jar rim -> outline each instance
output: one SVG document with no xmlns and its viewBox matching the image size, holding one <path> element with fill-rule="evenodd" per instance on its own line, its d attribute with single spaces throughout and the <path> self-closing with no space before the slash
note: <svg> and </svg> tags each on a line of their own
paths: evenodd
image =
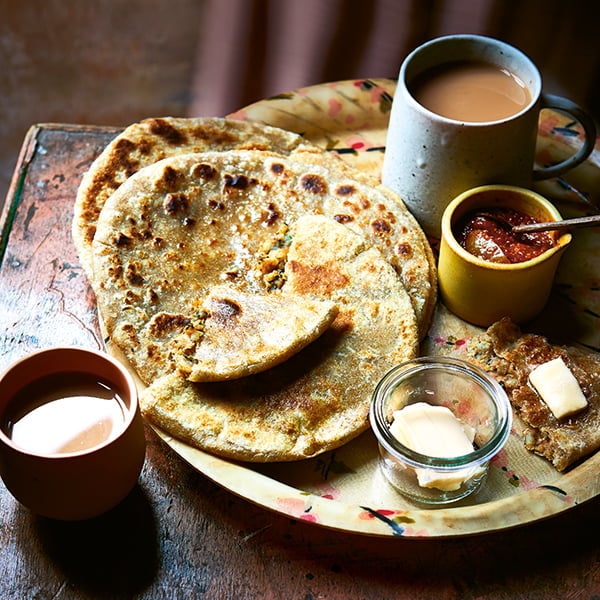
<svg viewBox="0 0 600 600">
<path fill-rule="evenodd" d="M 374 391 L 370 408 L 370 420 L 373 431 L 379 443 L 393 456 L 399 456 L 407 464 L 415 468 L 425 468 L 436 471 L 452 471 L 480 465 L 490 460 L 504 445 L 509 437 L 512 425 L 512 409 L 505 391 L 497 381 L 482 369 L 470 363 L 454 358 L 429 356 L 418 358 L 403 362 L 389 370 L 377 385 Z M 383 399 L 388 391 L 400 381 L 417 372 L 433 369 L 441 369 L 450 373 L 465 375 L 473 380 L 488 393 L 496 408 L 497 422 L 493 435 L 484 445 L 467 454 L 454 457 L 434 457 L 417 452 L 404 445 L 393 436 L 383 413 Z"/>
</svg>

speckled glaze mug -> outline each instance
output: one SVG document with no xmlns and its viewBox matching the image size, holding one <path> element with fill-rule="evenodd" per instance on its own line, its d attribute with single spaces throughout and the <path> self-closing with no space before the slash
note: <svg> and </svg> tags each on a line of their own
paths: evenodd
<svg viewBox="0 0 600 600">
<path fill-rule="evenodd" d="M 439 238 L 441 234 L 441 220 L 444 210 L 451 200 L 467 189 L 486 184 L 507 184 L 529 187 L 533 181 L 557 176 L 583 162 L 593 149 L 596 135 L 594 121 L 579 106 L 567 99 L 543 93 L 540 73 L 530 59 L 517 49 L 501 41 L 477 35 L 453 35 L 435 39 L 415 49 L 402 64 L 391 111 L 382 176 L 383 184 L 399 194 L 427 233 Z M 463 61 L 483 61 L 507 70 L 520 79 L 529 91 L 530 101 L 522 110 L 508 117 L 493 121 L 475 122 L 455 120 L 441 116 L 425 108 L 415 100 L 410 90 L 415 78 L 440 65 Z M 534 170 L 534 159 L 540 109 L 549 108 L 570 114 L 584 127 L 586 141 L 577 152 L 558 164 Z"/>
</svg>

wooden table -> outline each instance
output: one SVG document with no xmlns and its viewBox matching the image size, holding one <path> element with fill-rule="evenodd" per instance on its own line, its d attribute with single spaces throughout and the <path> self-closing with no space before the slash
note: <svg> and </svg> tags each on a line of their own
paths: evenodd
<svg viewBox="0 0 600 600">
<path fill-rule="evenodd" d="M 231 494 L 189 467 L 147 427 L 147 459 L 137 487 L 117 508 L 94 520 L 72 523 L 57 522 L 32 515 L 15 501 L 0 483 L 0 599 L 142 598 L 161 599 L 197 598 L 274 599 L 360 599 L 491 598 L 522 599 L 551 598 L 588 599 L 600 596 L 600 500 L 595 499 L 547 521 L 495 533 L 451 539 L 409 539 L 369 537 L 331 530 L 273 513 Z M 0 222 L 0 372 L 13 361 L 34 350 L 59 345 L 75 345 L 97 349 L 103 347 L 96 317 L 94 298 L 77 258 L 70 234 L 73 201 L 83 172 L 117 130 L 108 128 L 45 124 L 33 126 L 26 137 Z"/>
</svg>

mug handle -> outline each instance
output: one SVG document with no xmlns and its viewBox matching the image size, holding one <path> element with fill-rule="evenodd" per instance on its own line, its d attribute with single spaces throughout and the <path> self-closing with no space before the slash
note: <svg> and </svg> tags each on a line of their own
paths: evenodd
<svg viewBox="0 0 600 600">
<path fill-rule="evenodd" d="M 572 116 L 582 125 L 585 135 L 585 140 L 583 146 L 574 154 L 570 157 L 552 166 L 536 169 L 534 169 L 533 176 L 533 180 L 541 180 L 556 177 L 573 168 L 581 163 L 590 155 L 594 148 L 596 139 L 596 127 L 593 119 L 579 106 L 575 103 L 565 98 L 551 94 L 541 93 L 541 109 L 547 108 L 556 110 L 567 113 Z"/>
</svg>

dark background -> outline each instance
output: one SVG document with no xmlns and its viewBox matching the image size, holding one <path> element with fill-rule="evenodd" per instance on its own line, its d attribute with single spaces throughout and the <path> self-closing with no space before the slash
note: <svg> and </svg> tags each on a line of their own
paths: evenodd
<svg viewBox="0 0 600 600">
<path fill-rule="evenodd" d="M 306 85 L 363 77 L 396 77 L 402 60 L 411 49 L 430 38 L 453 33 L 478 33 L 500 38 L 524 50 L 537 64 L 542 73 L 546 91 L 565 95 L 583 105 L 597 117 L 600 112 L 600 3 L 583 0 L 281 0 L 51 0 L 0 0 L 0 206 L 3 202 L 23 139 L 29 126 L 42 121 L 123 126 L 149 116 L 222 116 L 257 100 Z"/>
</svg>

